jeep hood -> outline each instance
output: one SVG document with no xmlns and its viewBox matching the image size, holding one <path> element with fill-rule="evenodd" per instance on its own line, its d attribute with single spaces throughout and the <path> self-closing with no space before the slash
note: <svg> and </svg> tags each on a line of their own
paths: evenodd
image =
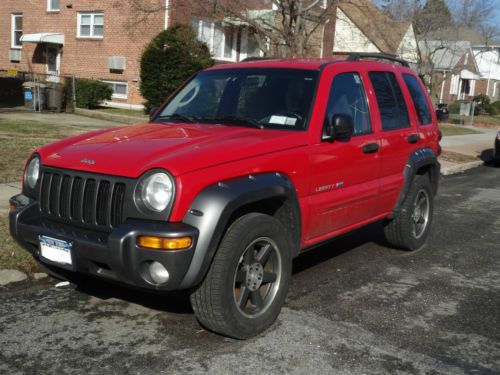
<svg viewBox="0 0 500 375">
<path fill-rule="evenodd" d="M 43 147 L 39 151 L 43 164 L 48 166 L 130 177 L 137 177 L 145 171 L 157 167 L 165 168 L 175 176 L 199 169 L 287 149 L 306 145 L 306 138 L 302 132 L 285 131 L 218 125 L 196 124 L 167 124 L 147 123 L 137 125 L 96 131 L 69 138 Z"/>
</svg>

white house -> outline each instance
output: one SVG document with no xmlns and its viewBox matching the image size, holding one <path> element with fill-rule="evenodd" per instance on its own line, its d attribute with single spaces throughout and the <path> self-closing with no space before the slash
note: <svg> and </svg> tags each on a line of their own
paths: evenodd
<svg viewBox="0 0 500 375">
<path fill-rule="evenodd" d="M 395 21 L 386 15 L 370 0 L 347 0 L 339 2 L 336 13 L 333 54 L 346 54 L 356 52 L 368 52 L 392 54 L 402 58 L 412 63 L 417 63 L 419 59 L 419 53 L 418 46 L 413 27 L 411 23 Z"/>
</svg>

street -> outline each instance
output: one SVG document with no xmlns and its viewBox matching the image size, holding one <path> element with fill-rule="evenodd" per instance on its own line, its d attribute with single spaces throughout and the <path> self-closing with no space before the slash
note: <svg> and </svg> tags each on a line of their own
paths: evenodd
<svg viewBox="0 0 500 375">
<path fill-rule="evenodd" d="M 380 223 L 373 224 L 302 255 L 295 260 L 292 284 L 285 306 L 276 324 L 259 337 L 246 341 L 237 341 L 206 332 L 195 320 L 186 293 L 163 296 L 150 295 L 86 279 L 85 285 L 57 287 L 50 283 L 0 292 L 0 374 L 280 374 L 500 374 L 500 169 L 486 165 L 464 173 L 443 178 L 436 201 L 433 226 L 428 244 L 420 251 L 409 253 L 385 247 Z"/>
</svg>

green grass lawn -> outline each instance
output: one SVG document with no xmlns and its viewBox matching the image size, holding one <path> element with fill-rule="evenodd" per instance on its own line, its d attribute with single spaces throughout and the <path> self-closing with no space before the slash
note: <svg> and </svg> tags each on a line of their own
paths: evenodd
<svg viewBox="0 0 500 375">
<path fill-rule="evenodd" d="M 101 107 L 95 110 L 98 111 L 105 113 L 118 115 L 131 117 L 135 117 L 146 120 L 148 119 L 148 116 L 144 114 L 143 110 L 138 110 L 126 109 Z"/>
<path fill-rule="evenodd" d="M 15 269 L 31 274 L 40 270 L 40 268 L 36 262 L 28 252 L 22 249 L 9 234 L 7 215 L 2 213 L 0 217 L 0 269 Z"/>
<path fill-rule="evenodd" d="M 0 119 L 0 183 L 12 182 L 19 181 L 27 158 L 34 148 L 46 144 L 53 142 L 59 139 L 78 134 L 84 131 L 89 131 L 93 129 L 73 126 L 57 125 L 32 121 L 15 121 Z"/>
<path fill-rule="evenodd" d="M 33 121 L 16 121 L 0 119 L 0 183 L 11 182 L 20 183 L 23 169 L 27 158 L 34 148 L 73 135 L 92 130 L 92 128 L 63 125 L 57 125 Z M 7 214 L 2 210 L 0 213 L 0 269 L 15 269 L 26 272 L 30 274 L 39 270 L 37 264 L 27 252 L 21 249 L 9 234 Z"/>
<path fill-rule="evenodd" d="M 445 124 L 439 123 L 439 127 L 443 134 L 443 136 L 463 135 L 472 134 L 480 134 L 481 132 L 471 129 L 449 124 Z"/>
<path fill-rule="evenodd" d="M 474 116 L 474 124 L 479 123 L 483 124 L 500 125 L 500 115 L 493 116 L 485 115 L 481 115 L 479 116 Z M 463 121 L 465 125 L 466 124 L 471 124 L 472 118 L 473 117 L 467 116 L 462 116 L 455 114 L 450 114 L 450 120 L 459 121 Z"/>
</svg>

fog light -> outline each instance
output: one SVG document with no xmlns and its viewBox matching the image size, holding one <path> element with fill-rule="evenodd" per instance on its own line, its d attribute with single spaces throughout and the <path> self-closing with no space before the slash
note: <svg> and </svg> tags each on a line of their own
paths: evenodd
<svg viewBox="0 0 500 375">
<path fill-rule="evenodd" d="M 169 273 L 165 267 L 160 263 L 156 261 L 153 261 L 153 262 L 149 264 L 149 271 L 151 278 L 154 282 L 158 284 L 162 284 L 166 283 L 169 279 Z"/>
<path fill-rule="evenodd" d="M 139 236 L 137 240 L 138 245 L 145 248 L 165 250 L 180 250 L 189 248 L 192 244 L 192 237 L 171 238 L 167 238 L 150 236 Z"/>
</svg>

